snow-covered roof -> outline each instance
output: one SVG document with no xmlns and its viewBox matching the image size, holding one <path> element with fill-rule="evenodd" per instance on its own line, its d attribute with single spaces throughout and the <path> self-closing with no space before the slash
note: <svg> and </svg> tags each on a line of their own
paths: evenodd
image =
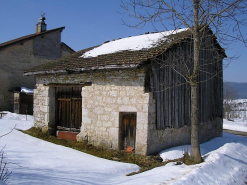
<svg viewBox="0 0 247 185">
<path fill-rule="evenodd" d="M 21 92 L 29 94 L 33 94 L 35 92 L 33 91 L 35 90 L 31 89 L 25 87 L 21 87 Z"/>
<path fill-rule="evenodd" d="M 129 69 L 137 68 L 144 64 L 150 62 L 150 59 L 154 58 L 162 54 L 173 47 L 175 45 L 184 42 L 192 41 L 192 32 L 188 29 L 179 29 L 179 30 L 155 33 L 146 34 L 117 40 L 102 44 L 102 45 L 89 48 L 82 50 L 53 62 L 47 63 L 31 69 L 26 70 L 23 75 L 27 75 L 54 74 L 59 74 L 78 73 L 90 71 L 95 70 L 124 69 L 128 68 Z M 214 39 L 215 46 L 219 48 L 218 52 L 220 52 L 225 56 L 224 52 L 218 43 L 215 36 L 211 37 Z M 207 33 L 213 35 L 213 33 L 209 27 Z"/>
<path fill-rule="evenodd" d="M 174 30 L 168 31 L 155 33 L 142 35 L 131 37 L 129 37 L 109 42 L 106 43 L 86 52 L 81 56 L 79 56 L 85 58 L 92 57 L 96 57 L 99 55 L 109 54 L 126 50 L 134 51 L 139 50 L 151 48 L 157 46 L 158 44 L 161 40 L 165 40 L 167 36 L 188 30 L 185 28 L 183 29 Z"/>
</svg>

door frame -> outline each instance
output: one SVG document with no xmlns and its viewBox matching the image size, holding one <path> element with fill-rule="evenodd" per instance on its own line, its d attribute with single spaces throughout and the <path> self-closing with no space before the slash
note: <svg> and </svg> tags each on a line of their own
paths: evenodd
<svg viewBox="0 0 247 185">
<path fill-rule="evenodd" d="M 56 106 L 57 108 L 56 101 L 56 87 L 79 87 L 83 88 L 85 86 L 91 86 L 92 84 L 92 82 L 80 82 L 79 84 L 77 83 L 51 83 L 43 84 L 43 86 L 47 88 L 48 86 L 48 93 L 47 97 L 49 97 L 48 100 L 49 109 L 48 110 L 48 120 L 46 120 L 47 125 L 49 126 L 49 130 L 48 131 L 50 135 L 52 135 L 56 136 L 57 127 L 56 124 Z"/>
</svg>

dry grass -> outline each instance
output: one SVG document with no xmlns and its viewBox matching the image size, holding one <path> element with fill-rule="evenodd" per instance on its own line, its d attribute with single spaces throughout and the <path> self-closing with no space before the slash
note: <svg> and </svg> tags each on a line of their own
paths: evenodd
<svg viewBox="0 0 247 185">
<path fill-rule="evenodd" d="M 65 139 L 59 139 L 56 137 L 52 136 L 47 133 L 43 133 L 40 129 L 33 127 L 28 130 L 22 132 L 35 137 L 55 144 L 60 145 L 74 149 L 83 152 L 102 158 L 116 161 L 135 164 L 141 167 L 140 171 L 129 174 L 129 175 L 133 175 L 139 173 L 149 170 L 153 169 L 153 168 L 162 166 L 170 162 L 176 162 L 176 160 L 179 165 L 181 160 L 184 164 L 185 163 L 189 160 L 184 158 L 162 162 L 162 158 L 158 156 L 147 156 L 131 153 L 127 153 L 124 151 L 118 151 L 101 147 L 97 147 L 92 145 L 85 142 L 80 142 L 64 140 Z"/>
</svg>

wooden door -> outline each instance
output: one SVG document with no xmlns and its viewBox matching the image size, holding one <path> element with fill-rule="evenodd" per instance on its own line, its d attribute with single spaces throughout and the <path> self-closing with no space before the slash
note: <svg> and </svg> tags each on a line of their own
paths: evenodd
<svg viewBox="0 0 247 185">
<path fill-rule="evenodd" d="M 125 150 L 128 146 L 135 148 L 136 132 L 136 113 L 122 113 L 121 118 L 122 116 L 121 120 L 122 124 L 121 128 L 122 130 L 120 132 L 122 136 L 121 139 L 121 148 Z"/>
<path fill-rule="evenodd" d="M 19 93 L 19 114 L 24 114 L 33 115 L 33 94 Z M 16 105 L 16 102 L 15 103 Z"/>
<path fill-rule="evenodd" d="M 57 126 L 59 129 L 72 130 L 76 130 L 80 129 L 81 125 L 82 117 L 82 102 L 81 91 L 81 87 L 56 87 L 56 122 Z"/>
</svg>

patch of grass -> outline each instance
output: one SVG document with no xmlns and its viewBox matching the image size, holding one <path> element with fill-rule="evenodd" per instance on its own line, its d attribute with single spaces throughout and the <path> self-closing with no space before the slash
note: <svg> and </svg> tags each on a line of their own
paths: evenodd
<svg viewBox="0 0 247 185">
<path fill-rule="evenodd" d="M 194 162 L 196 161 L 187 153 L 189 152 L 184 152 L 183 156 L 184 155 L 182 158 L 179 159 L 185 164 L 188 165 L 193 165 L 198 164 L 198 162 Z M 203 162 L 204 162 L 203 158 L 202 161 Z"/>
<path fill-rule="evenodd" d="M 79 142 L 66 140 L 62 139 L 58 139 L 57 137 L 52 136 L 47 133 L 43 133 L 41 129 L 33 127 L 28 130 L 24 131 L 21 131 L 24 133 L 43 140 L 59 145 L 67 147 L 83 152 L 102 158 L 116 161 L 135 164 L 141 167 L 141 169 L 137 172 L 132 173 L 127 175 L 132 175 L 153 169 L 153 168 L 158 167 L 165 165 L 170 162 L 183 161 L 181 162 L 186 163 L 187 160 L 183 160 L 184 157 L 179 159 L 171 160 L 164 162 L 162 162 L 162 158 L 159 157 L 161 156 L 147 156 L 131 153 L 127 153 L 124 151 L 118 151 L 101 147 L 97 147 L 87 143 L 88 142 Z"/>
</svg>

